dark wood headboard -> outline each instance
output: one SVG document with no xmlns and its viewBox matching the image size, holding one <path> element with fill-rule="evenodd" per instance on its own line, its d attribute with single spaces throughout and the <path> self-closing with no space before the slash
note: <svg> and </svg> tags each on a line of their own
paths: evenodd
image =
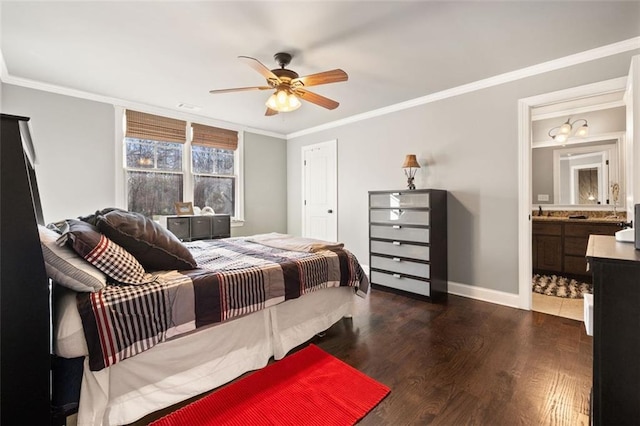
<svg viewBox="0 0 640 426">
<path fill-rule="evenodd" d="M 33 162 L 35 158 L 28 125 L 29 118 L 1 114 L 0 133 L 0 343 L 1 350 L 0 363 L 0 424 L 23 425 L 45 425 L 50 423 L 50 338 L 49 289 L 37 226 L 43 219 Z"/>
</svg>

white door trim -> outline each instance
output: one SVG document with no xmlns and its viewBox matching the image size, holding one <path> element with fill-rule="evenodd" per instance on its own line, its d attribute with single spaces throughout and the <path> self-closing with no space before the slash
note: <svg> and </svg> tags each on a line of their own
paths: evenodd
<svg viewBox="0 0 640 426">
<path fill-rule="evenodd" d="M 531 193 L 532 189 L 531 174 L 531 129 L 532 115 L 531 111 L 533 107 L 584 97 L 608 93 L 626 89 L 627 76 L 610 80 L 522 99 L 518 100 L 518 160 L 519 164 L 518 171 L 519 194 L 518 209 L 518 230 L 519 236 L 518 240 L 519 262 L 518 274 L 519 278 L 519 308 L 531 311 L 532 295 L 531 287 L 532 259 L 531 212 Z"/>
<path fill-rule="evenodd" d="M 335 179 L 334 177 L 335 187 L 334 196 L 331 201 L 333 206 L 334 213 L 332 215 L 336 231 L 336 241 L 338 241 L 338 225 L 337 221 L 338 213 L 338 205 L 337 201 L 338 195 L 338 180 L 337 147 L 337 139 L 333 139 L 333 140 L 301 147 L 301 167 L 302 171 L 301 176 L 302 180 L 301 182 L 302 194 L 301 201 L 302 223 L 301 232 L 303 236 L 306 229 L 306 208 L 305 201 L 307 197 L 306 190 L 307 192 L 306 183 L 306 169 L 304 165 L 305 158 L 305 154 L 309 151 L 320 148 L 327 148 L 331 149 L 334 161 Z"/>
</svg>

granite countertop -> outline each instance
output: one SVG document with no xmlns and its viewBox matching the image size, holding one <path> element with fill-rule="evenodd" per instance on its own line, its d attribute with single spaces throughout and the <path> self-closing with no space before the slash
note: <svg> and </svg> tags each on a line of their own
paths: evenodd
<svg viewBox="0 0 640 426">
<path fill-rule="evenodd" d="M 616 223 L 625 222 L 625 219 L 620 217 L 616 218 L 598 217 L 588 217 L 585 219 L 572 219 L 568 217 L 550 216 L 536 216 L 532 216 L 533 221 L 554 222 L 571 222 L 582 223 L 586 222 L 593 223 Z"/>
</svg>

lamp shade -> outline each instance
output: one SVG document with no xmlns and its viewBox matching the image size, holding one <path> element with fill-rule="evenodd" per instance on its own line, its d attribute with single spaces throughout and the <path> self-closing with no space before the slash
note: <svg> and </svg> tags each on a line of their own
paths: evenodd
<svg viewBox="0 0 640 426">
<path fill-rule="evenodd" d="M 575 136 L 584 137 L 588 136 L 588 124 L 585 123 L 585 124 L 578 129 Z"/>
<path fill-rule="evenodd" d="M 572 128 L 572 124 L 571 124 L 568 119 L 564 124 L 560 126 L 559 133 L 562 134 L 567 134 L 567 135 L 571 132 Z"/>
<path fill-rule="evenodd" d="M 405 158 L 402 168 L 420 168 L 420 166 L 418 162 L 417 163 L 416 155 L 414 154 L 407 154 Z"/>
<path fill-rule="evenodd" d="M 289 91 L 282 89 L 277 89 L 275 93 L 270 96 L 266 103 L 267 107 L 275 111 L 282 112 L 288 112 L 293 111 L 297 109 L 301 106 L 301 102 L 299 100 L 294 94 Z"/>
</svg>

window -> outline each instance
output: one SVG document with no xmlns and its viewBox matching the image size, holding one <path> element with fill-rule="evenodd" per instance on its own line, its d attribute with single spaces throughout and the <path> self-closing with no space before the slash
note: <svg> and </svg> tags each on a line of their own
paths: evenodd
<svg viewBox="0 0 640 426">
<path fill-rule="evenodd" d="M 191 151 L 194 195 L 194 205 L 199 206 L 211 206 L 216 213 L 230 214 L 235 217 L 237 176 L 235 163 L 238 140 L 236 132 L 193 123 L 193 138 Z"/>
<path fill-rule="evenodd" d="M 238 133 L 234 131 L 127 110 L 126 115 L 127 128 L 124 140 L 124 162 L 126 174 L 126 197 L 128 209 L 149 216 L 175 214 L 174 202 L 179 201 L 192 201 L 195 207 L 211 206 L 216 213 L 228 214 L 238 219 L 242 210 L 239 201 Z M 194 135 L 190 144 L 185 135 L 189 125 Z"/>
<path fill-rule="evenodd" d="M 125 153 L 125 163 L 127 186 L 127 210 L 139 212 L 147 216 L 174 214 L 174 202 L 183 200 L 184 177 L 183 170 L 183 147 L 186 142 L 186 121 L 179 120 L 128 110 L 126 114 Z"/>
<path fill-rule="evenodd" d="M 235 197 L 235 184 L 236 178 L 234 175 L 234 151 L 198 146 L 192 146 L 192 155 L 194 179 L 194 204 L 197 206 L 209 206 L 213 208 L 215 212 L 234 215 Z"/>
<path fill-rule="evenodd" d="M 184 180 L 182 170 L 182 156 L 183 144 L 131 138 L 125 138 L 127 178 L 127 202 L 128 210 L 138 212 L 150 217 L 156 215 L 170 215 L 175 213 L 174 202 L 183 200 Z"/>
</svg>

